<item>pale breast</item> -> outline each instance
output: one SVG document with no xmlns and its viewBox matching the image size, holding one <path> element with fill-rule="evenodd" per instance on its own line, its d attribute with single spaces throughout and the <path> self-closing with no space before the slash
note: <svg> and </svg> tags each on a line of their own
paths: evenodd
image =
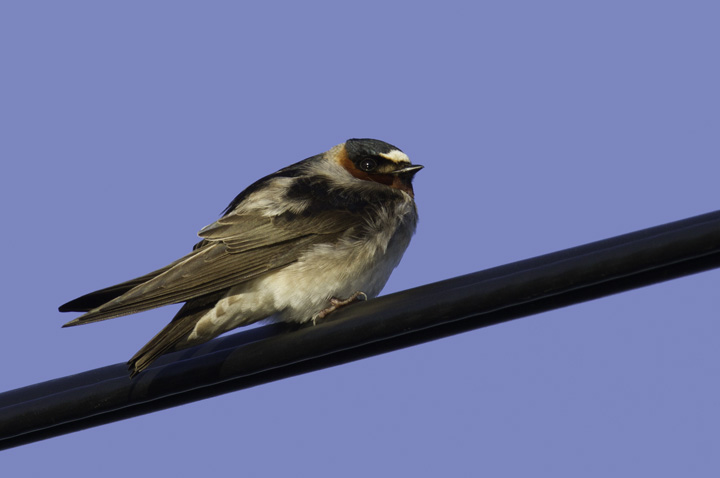
<svg viewBox="0 0 720 478">
<path fill-rule="evenodd" d="M 295 263 L 260 280 L 260 287 L 272 293 L 278 318 L 285 321 L 306 322 L 328 306 L 330 298 L 346 299 L 356 292 L 361 291 L 371 298 L 379 294 L 393 270 L 398 264 L 409 243 L 415 228 L 417 217 L 413 203 L 403 203 L 390 211 L 382 210 L 362 237 L 345 237 L 333 244 L 322 244 L 314 246 Z"/>
</svg>

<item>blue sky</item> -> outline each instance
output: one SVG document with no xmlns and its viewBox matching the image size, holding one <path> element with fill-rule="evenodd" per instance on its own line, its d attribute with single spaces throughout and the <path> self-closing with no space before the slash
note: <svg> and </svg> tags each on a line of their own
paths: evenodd
<svg viewBox="0 0 720 478">
<path fill-rule="evenodd" d="M 384 294 L 718 209 L 720 90 L 718 7 L 715 2 L 526 2 L 282 2 L 70 2 L 7 2 L 0 6 L 0 40 L 3 68 L 0 104 L 2 174 L 3 332 L 0 336 L 1 391 L 125 361 L 170 319 L 177 306 L 70 330 L 59 327 L 74 316 L 57 312 L 57 306 L 81 294 L 148 272 L 188 252 L 198 229 L 214 221 L 230 200 L 255 179 L 353 137 L 375 137 L 397 145 L 424 168 L 414 183 L 421 218 L 417 234 Z M 720 420 L 719 271 L 712 271 L 306 375 L 2 452 L 3 469 L 21 478 L 68 470 L 79 476 L 123 477 L 136 474 L 350 477 L 383 476 L 717 476 Z"/>
</svg>

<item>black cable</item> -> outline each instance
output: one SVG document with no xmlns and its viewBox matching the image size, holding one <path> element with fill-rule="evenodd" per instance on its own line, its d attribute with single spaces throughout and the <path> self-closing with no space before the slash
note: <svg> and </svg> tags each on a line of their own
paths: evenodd
<svg viewBox="0 0 720 478">
<path fill-rule="evenodd" d="M 230 335 L 197 347 L 165 356 L 133 380 L 129 380 L 125 364 L 118 364 L 10 391 L 0 394 L 0 450 L 222 394 L 379 354 L 521 317 L 715 268 L 720 267 L 720 211 L 706 214 L 408 290 L 342 309 L 317 326 L 292 327 L 277 324 Z"/>
</svg>

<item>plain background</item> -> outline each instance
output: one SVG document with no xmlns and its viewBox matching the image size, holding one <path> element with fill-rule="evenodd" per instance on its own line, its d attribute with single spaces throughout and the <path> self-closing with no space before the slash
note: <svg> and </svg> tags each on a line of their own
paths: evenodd
<svg viewBox="0 0 720 478">
<path fill-rule="evenodd" d="M 365 2 L 4 2 L 0 8 L 1 88 L 2 327 L 0 335 L 1 391 L 126 360 L 169 320 L 176 307 L 72 329 L 59 328 L 75 315 L 57 313 L 58 305 L 81 294 L 148 272 L 188 252 L 200 228 L 215 220 L 230 200 L 253 180 L 353 137 L 374 137 L 396 144 L 426 168 L 416 176 L 416 193 L 421 219 L 415 238 L 384 294 L 715 210 L 720 176 L 720 35 L 718 2 L 613 1 Z M 720 471 L 720 370 L 719 271 L 713 271 L 220 397 L 6 451 L 0 457 L 2 475 L 17 477 L 71 473 L 75 476 L 417 476 L 717 476 Z"/>
</svg>

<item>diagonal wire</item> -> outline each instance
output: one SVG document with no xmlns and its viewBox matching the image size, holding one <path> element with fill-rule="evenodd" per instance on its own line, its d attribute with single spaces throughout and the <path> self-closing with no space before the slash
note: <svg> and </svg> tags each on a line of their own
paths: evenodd
<svg viewBox="0 0 720 478">
<path fill-rule="evenodd" d="M 197 347 L 165 356 L 133 380 L 129 380 L 125 364 L 117 364 L 25 387 L 0 394 L 0 450 L 175 406 L 360 359 L 506 321 L 715 268 L 720 267 L 720 210 L 710 213 L 462 276 L 385 296 L 337 311 L 332 319 L 316 326 L 294 328 L 277 324 L 227 336 Z"/>
</svg>

